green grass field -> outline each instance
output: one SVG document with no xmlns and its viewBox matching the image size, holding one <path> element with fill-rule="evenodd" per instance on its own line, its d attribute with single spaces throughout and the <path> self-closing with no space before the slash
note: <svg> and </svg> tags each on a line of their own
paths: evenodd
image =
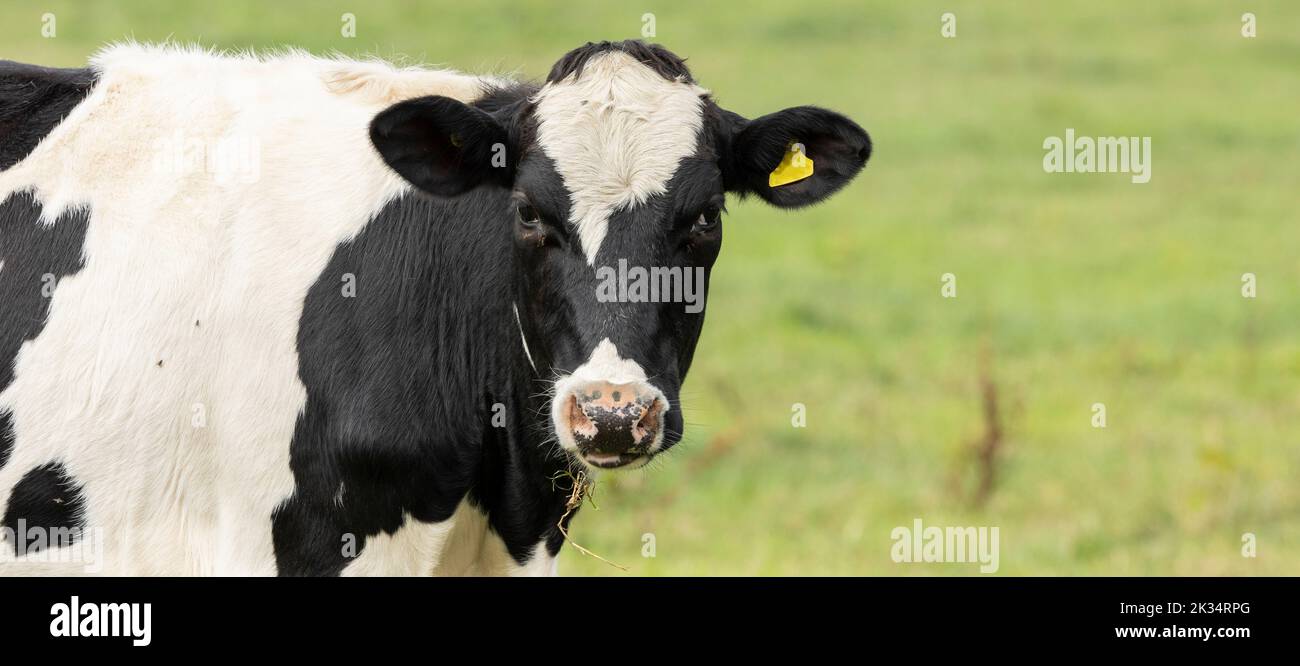
<svg viewBox="0 0 1300 666">
<path fill-rule="evenodd" d="M 656 40 L 689 59 L 695 75 L 724 105 L 749 117 L 809 102 L 843 111 L 869 129 L 877 146 L 871 164 L 851 188 L 820 208 L 780 213 L 756 201 L 732 203 L 703 338 L 686 389 L 688 440 L 645 472 L 605 476 L 572 533 L 577 542 L 641 575 L 971 575 L 975 565 L 893 563 L 891 529 L 912 524 L 998 526 L 1001 575 L 1300 575 L 1300 158 L 1300 5 L 1282 0 L 1167 2 L 742 2 L 303 2 L 295 6 L 246 1 L 0 3 L 0 58 L 76 66 L 108 40 L 173 40 L 230 48 L 300 46 L 315 52 L 369 53 L 464 69 L 542 76 L 562 53 L 589 40 L 638 37 L 645 12 L 655 13 Z M 1152 181 L 1134 185 L 1125 174 L 1045 174 L 1042 142 L 1070 128 L 1089 136 L 1151 136 Z M 979 503 L 984 380 L 995 386 L 1001 427 L 992 492 Z M 560 571 L 570 575 L 625 575 L 568 547 Z M 1258 38 L 1241 36 L 1242 12 L 1257 14 Z M 957 37 L 939 36 L 944 11 L 957 15 Z M 357 38 L 340 36 L 342 13 L 357 15 Z M 807 427 L 791 427 L 793 403 L 807 405 Z M 1256 274 L 1257 298 L 1241 296 L 1243 273 Z M 1242 557 L 1243 533 L 1257 536 L 1258 557 Z M 957 298 L 940 296 L 944 273 L 956 275 Z M 1107 427 L 1093 428 L 1093 403 L 1105 403 Z M 46 11 L 56 15 L 57 37 L 40 34 Z M 642 557 L 644 534 L 654 534 L 655 557 Z"/>
</svg>

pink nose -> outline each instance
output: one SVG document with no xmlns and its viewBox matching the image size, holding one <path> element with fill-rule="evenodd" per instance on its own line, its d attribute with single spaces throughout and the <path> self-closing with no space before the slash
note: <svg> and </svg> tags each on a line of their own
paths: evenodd
<svg viewBox="0 0 1300 666">
<path fill-rule="evenodd" d="M 660 435 L 665 404 L 659 391 L 647 383 L 612 384 L 607 382 L 588 382 L 572 388 L 563 403 L 561 427 L 567 428 L 577 445 L 580 453 L 607 456 L 637 455 L 646 453 Z"/>
</svg>

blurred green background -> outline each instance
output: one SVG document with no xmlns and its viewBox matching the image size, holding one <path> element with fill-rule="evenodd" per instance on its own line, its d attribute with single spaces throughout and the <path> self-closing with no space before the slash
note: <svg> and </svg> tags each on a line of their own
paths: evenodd
<svg viewBox="0 0 1300 666">
<path fill-rule="evenodd" d="M 877 144 L 871 164 L 852 186 L 824 206 L 791 214 L 755 201 L 732 203 L 722 257 L 715 269 L 706 330 L 685 390 L 688 439 L 647 471 L 605 476 L 571 534 L 577 542 L 641 575 L 970 575 L 975 564 L 894 564 L 889 531 L 920 518 L 928 525 L 998 526 L 1001 575 L 1300 575 L 1300 196 L 1300 4 L 1292 2 L 788 2 L 397 2 L 385 0 L 272 3 L 243 0 L 0 3 L 0 58 L 74 67 L 109 40 L 173 40 L 227 48 L 299 46 L 317 53 L 374 54 L 472 71 L 542 76 L 563 52 L 591 40 L 640 37 L 645 13 L 654 13 L 656 40 L 681 55 L 724 106 L 752 117 L 793 105 L 816 104 L 843 111 L 867 128 Z M 1152 180 L 1139 186 L 1122 174 L 1044 174 L 1042 141 L 1068 128 L 1086 136 L 1152 136 Z M 625 575 L 568 547 L 560 571 L 570 575 Z M 1241 37 L 1242 12 L 1256 13 L 1258 38 Z M 1257 275 L 1258 297 L 1242 298 L 1242 274 Z M 944 12 L 956 14 L 957 37 L 939 36 Z M 1257 535 L 1258 557 L 1241 556 L 1243 533 Z M 944 273 L 956 275 L 957 298 L 940 297 Z M 356 15 L 356 39 L 340 36 L 344 12 Z M 806 405 L 807 427 L 791 427 L 792 404 Z M 42 14 L 55 14 L 57 37 L 42 38 Z M 1093 403 L 1105 403 L 1107 426 L 1093 428 Z M 645 534 L 654 534 L 654 557 L 642 557 Z M 989 438 L 991 401 L 1000 433 Z"/>
</svg>

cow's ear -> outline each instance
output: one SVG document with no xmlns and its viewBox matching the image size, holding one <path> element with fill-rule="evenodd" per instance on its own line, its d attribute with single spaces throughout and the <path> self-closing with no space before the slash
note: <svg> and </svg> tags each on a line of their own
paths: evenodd
<svg viewBox="0 0 1300 666">
<path fill-rule="evenodd" d="M 777 207 L 795 208 L 819 202 L 843 187 L 861 170 L 870 156 L 872 148 L 869 136 L 859 125 L 839 113 L 812 106 L 800 106 L 749 120 L 727 111 L 722 112 L 719 130 L 726 139 L 721 145 L 724 179 L 727 190 L 744 194 L 754 193 Z"/>
<path fill-rule="evenodd" d="M 485 183 L 508 186 L 512 183 L 515 162 L 507 130 L 496 118 L 481 110 L 447 97 L 430 96 L 403 101 L 379 113 L 371 123 L 370 134 L 372 142 L 386 163 L 416 187 L 436 195 L 455 196 Z"/>
</svg>

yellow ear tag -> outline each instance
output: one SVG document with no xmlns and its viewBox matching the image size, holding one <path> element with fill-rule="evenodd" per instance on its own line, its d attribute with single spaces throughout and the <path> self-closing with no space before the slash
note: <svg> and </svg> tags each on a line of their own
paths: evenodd
<svg viewBox="0 0 1300 666">
<path fill-rule="evenodd" d="M 814 174 L 814 163 L 812 159 L 807 157 L 802 143 L 794 142 L 789 147 L 782 160 L 778 165 L 769 175 L 769 187 L 776 187 L 806 179 Z"/>
</svg>

